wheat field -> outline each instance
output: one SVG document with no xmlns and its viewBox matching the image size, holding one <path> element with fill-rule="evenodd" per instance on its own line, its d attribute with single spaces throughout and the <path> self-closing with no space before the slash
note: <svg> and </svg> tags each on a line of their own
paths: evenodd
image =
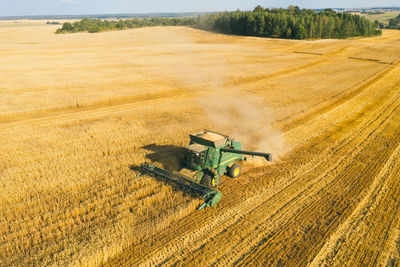
<svg viewBox="0 0 400 267">
<path fill-rule="evenodd" d="M 271 265 L 398 265 L 400 261 L 400 162 L 400 31 L 384 30 L 381 37 L 361 39 L 300 41 L 220 35 L 187 27 L 158 27 L 97 33 L 54 34 L 57 27 L 41 21 L 31 24 L 27 21 L 17 27 L 14 22 L 1 22 L 0 33 L 0 266 L 43 265 L 134 265 Z M 258 161 L 243 163 L 243 174 L 237 179 L 223 178 L 220 190 L 224 197 L 216 207 L 197 211 L 202 201 L 175 187 L 148 176 L 136 178 L 138 165 L 145 160 L 170 170 L 176 168 L 179 147 L 188 144 L 188 134 L 207 128 L 231 135 L 243 141 L 244 147 L 272 153 L 276 160 L 271 164 Z"/>
</svg>

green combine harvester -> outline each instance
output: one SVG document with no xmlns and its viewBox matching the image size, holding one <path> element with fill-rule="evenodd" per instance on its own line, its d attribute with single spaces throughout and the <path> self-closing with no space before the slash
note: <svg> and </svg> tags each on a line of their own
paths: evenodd
<svg viewBox="0 0 400 267">
<path fill-rule="evenodd" d="M 258 156 L 263 157 L 268 161 L 272 161 L 272 155 L 268 153 L 254 152 L 242 150 L 241 143 L 225 135 L 207 130 L 195 134 L 190 134 L 190 141 L 189 145 L 185 147 L 185 152 L 184 159 L 182 163 L 183 168 L 178 172 L 170 172 L 150 164 L 146 162 L 141 164 L 139 168 L 141 175 L 151 175 L 171 181 L 187 188 L 198 195 L 200 195 L 204 198 L 205 202 L 199 209 L 200 210 L 208 206 L 214 206 L 220 201 L 222 194 L 215 189 L 220 184 L 222 175 L 227 174 L 234 179 L 240 175 L 241 169 L 238 162 L 247 158 L 242 155 Z"/>
</svg>

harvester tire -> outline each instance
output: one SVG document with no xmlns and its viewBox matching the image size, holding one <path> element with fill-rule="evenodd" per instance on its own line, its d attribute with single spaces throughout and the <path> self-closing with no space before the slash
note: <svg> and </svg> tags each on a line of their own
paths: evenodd
<svg viewBox="0 0 400 267">
<path fill-rule="evenodd" d="M 233 178 L 235 178 L 239 176 L 241 171 L 241 168 L 239 164 L 236 163 L 230 167 L 228 171 L 229 176 Z"/>
<path fill-rule="evenodd" d="M 204 174 L 201 181 L 201 184 L 207 187 L 212 188 L 213 186 L 212 182 L 213 178 L 208 174 Z"/>
</svg>

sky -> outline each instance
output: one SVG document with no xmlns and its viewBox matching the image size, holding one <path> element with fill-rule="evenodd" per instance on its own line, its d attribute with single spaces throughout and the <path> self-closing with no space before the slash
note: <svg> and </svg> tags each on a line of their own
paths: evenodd
<svg viewBox="0 0 400 267">
<path fill-rule="evenodd" d="M 400 6 L 400 0 L 305 0 L 301 1 L 279 0 L 212 0 L 118 0 L 20 0 L 0 0 L 0 16 L 46 15 L 71 15 L 94 14 L 140 13 L 179 12 L 195 12 L 235 10 L 252 10 L 255 6 L 260 5 L 264 7 L 287 7 L 290 5 L 296 5 L 302 8 L 342 8 Z"/>
</svg>

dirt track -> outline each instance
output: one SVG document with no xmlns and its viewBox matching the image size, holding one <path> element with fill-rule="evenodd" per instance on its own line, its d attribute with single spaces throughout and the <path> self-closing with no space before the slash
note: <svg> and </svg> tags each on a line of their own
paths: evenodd
<svg viewBox="0 0 400 267">
<path fill-rule="evenodd" d="M 251 263 L 281 265 L 329 264 L 339 265 L 399 263 L 400 225 L 400 193 L 398 180 L 400 147 L 400 31 L 385 31 L 383 37 L 354 40 L 291 41 L 224 36 L 186 28 L 153 28 L 95 34 L 51 36 L 51 27 L 36 28 L 38 34 L 26 37 L 30 50 L 22 48 L 16 33 L 0 48 L 0 62 L 4 83 L 1 96 L 9 105 L 1 105 L 0 142 L 1 205 L 0 238 L 0 264 L 51 263 L 149 265 L 166 264 L 247 265 Z M 207 109 L 224 114 L 225 110 L 212 109 L 214 99 L 241 98 L 244 103 L 249 95 L 257 97 L 258 109 L 268 108 L 265 122 L 272 130 L 282 132 L 287 148 L 280 161 L 264 166 L 245 164 L 243 176 L 234 180 L 225 178 L 220 189 L 224 197 L 217 207 L 196 212 L 201 200 L 149 177 L 135 178 L 136 172 L 129 169 L 146 160 L 165 167 L 171 167 L 171 155 L 177 154 L 177 147 L 187 142 L 187 133 L 209 128 L 231 134 L 243 124 L 230 117 L 230 123 L 222 124 L 212 119 Z M 28 69 L 38 69 L 39 82 L 27 73 Z M 26 58 L 37 59 L 26 66 L 17 64 Z M 18 70 L 22 77 L 18 83 L 13 73 Z M 0 34 L 11 34 L 3 27 Z"/>
</svg>

